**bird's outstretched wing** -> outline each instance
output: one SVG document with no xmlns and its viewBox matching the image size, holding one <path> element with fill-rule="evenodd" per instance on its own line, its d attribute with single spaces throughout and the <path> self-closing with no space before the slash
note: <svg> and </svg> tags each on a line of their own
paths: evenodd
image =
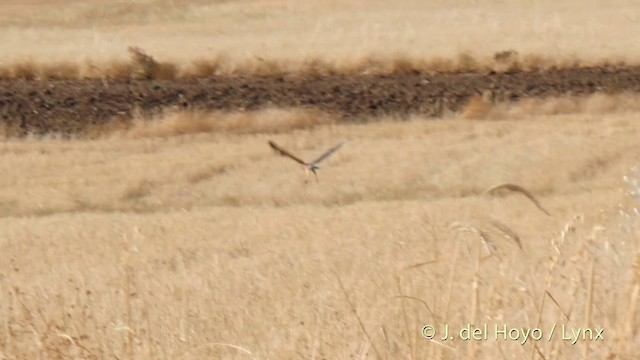
<svg viewBox="0 0 640 360">
<path fill-rule="evenodd" d="M 327 151 L 323 154 L 317 159 L 312 162 L 311 164 L 317 164 L 324 160 L 330 156 L 341 147 L 344 143 L 340 143 Z"/>
<path fill-rule="evenodd" d="M 273 141 L 269 140 L 269 142 L 268 142 L 271 147 L 272 148 L 279 153 L 280 153 L 280 155 L 288 157 L 299 163 L 303 165 L 307 165 L 307 163 L 279 146 L 275 143 Z"/>
</svg>

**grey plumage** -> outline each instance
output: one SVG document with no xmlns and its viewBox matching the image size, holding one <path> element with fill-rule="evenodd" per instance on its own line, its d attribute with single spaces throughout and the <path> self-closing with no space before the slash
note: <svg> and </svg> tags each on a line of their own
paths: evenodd
<svg viewBox="0 0 640 360">
<path fill-rule="evenodd" d="M 271 148 L 278 152 L 282 156 L 287 157 L 295 161 L 304 166 L 305 172 L 308 176 L 311 171 L 315 176 L 317 182 L 318 180 L 317 172 L 315 171 L 319 169 L 318 164 L 333 155 L 344 143 L 341 143 L 331 148 L 324 153 L 315 160 L 311 162 L 306 162 L 290 152 L 281 147 L 274 142 L 270 140 L 268 142 Z"/>
</svg>

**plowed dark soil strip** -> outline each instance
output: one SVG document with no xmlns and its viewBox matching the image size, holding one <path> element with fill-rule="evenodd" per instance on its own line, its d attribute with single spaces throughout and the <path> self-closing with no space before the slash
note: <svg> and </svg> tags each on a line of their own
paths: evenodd
<svg viewBox="0 0 640 360">
<path fill-rule="evenodd" d="M 128 119 L 135 107 L 149 113 L 158 112 L 167 107 L 191 109 L 218 110 L 257 109 L 268 106 L 285 107 L 313 107 L 336 114 L 346 121 L 362 119 L 369 116 L 419 114 L 436 117 L 446 110 L 458 111 L 471 96 L 489 91 L 497 101 L 511 101 L 527 97 L 544 97 L 560 95 L 580 95 L 598 92 L 614 93 L 625 91 L 640 92 L 640 67 L 610 67 L 565 69 L 542 72 L 520 72 L 504 74 L 436 74 L 362 75 L 315 77 L 217 77 L 168 81 L 101 80 L 57 81 L 0 80 L 0 116 L 18 135 L 29 133 L 43 134 L 48 132 L 79 133 L 92 124 L 102 124 L 117 118 Z"/>
</svg>

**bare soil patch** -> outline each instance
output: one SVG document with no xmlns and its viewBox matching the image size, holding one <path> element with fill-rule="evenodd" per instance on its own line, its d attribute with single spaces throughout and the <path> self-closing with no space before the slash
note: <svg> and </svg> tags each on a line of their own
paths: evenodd
<svg viewBox="0 0 640 360">
<path fill-rule="evenodd" d="M 382 116 L 401 116 L 413 114 L 437 117 L 449 112 L 459 111 L 475 96 L 482 95 L 492 102 L 511 102 L 526 98 L 539 98 L 564 95 L 584 95 L 598 93 L 640 92 L 640 67 L 616 66 L 571 68 L 533 72 L 432 74 L 420 73 L 407 73 L 386 75 L 282 76 L 220 76 L 192 79 L 160 80 L 38 80 L 10 79 L 0 80 L 0 116 L 9 135 L 19 136 L 46 133 L 81 134 L 91 127 L 109 125 L 115 122 L 130 122 L 134 111 L 147 115 L 157 114 L 168 108 L 181 108 L 189 110 L 256 110 L 269 107 L 312 108 L 334 114 L 342 121 L 361 121 L 367 118 Z"/>
</svg>

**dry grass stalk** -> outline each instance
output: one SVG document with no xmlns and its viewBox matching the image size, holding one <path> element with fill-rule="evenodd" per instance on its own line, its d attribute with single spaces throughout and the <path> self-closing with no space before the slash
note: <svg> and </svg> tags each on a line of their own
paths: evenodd
<svg viewBox="0 0 640 360">
<path fill-rule="evenodd" d="M 135 72 L 132 76 L 136 79 L 153 79 L 157 71 L 159 65 L 155 59 L 151 56 L 145 53 L 143 50 L 136 47 L 129 47 L 128 50 L 130 54 L 132 62 L 135 67 Z"/>
<path fill-rule="evenodd" d="M 478 243 L 477 250 L 477 254 L 476 254 L 473 279 L 471 289 L 472 287 L 472 299 L 470 313 L 470 323 L 475 326 L 479 327 L 478 321 L 480 302 L 480 291 L 479 287 L 480 273 L 480 267 L 482 259 L 482 247 Z M 468 346 L 468 359 L 475 359 L 477 350 L 477 341 L 472 341 Z"/>
<path fill-rule="evenodd" d="M 540 327 L 543 313 L 547 296 L 551 296 L 549 290 L 554 282 L 556 270 L 560 264 L 566 260 L 562 251 L 561 247 L 566 241 L 569 233 L 575 232 L 576 227 L 576 223 L 583 220 L 583 214 L 578 214 L 565 224 L 557 240 L 555 237 L 551 239 L 551 245 L 555 252 L 550 256 L 547 274 L 545 280 L 545 286 L 540 298 L 540 302 L 538 306 L 535 324 L 536 328 Z M 535 343 L 531 355 L 531 359 L 534 360 L 535 354 L 541 351 Z M 556 300 L 552 298 L 555 304 L 560 308 L 560 307 Z M 570 317 L 571 310 L 567 316 Z"/>
<path fill-rule="evenodd" d="M 630 301 L 628 323 L 627 327 L 629 336 L 632 340 L 637 336 L 639 324 L 636 323 L 636 319 L 638 318 L 638 311 L 640 300 L 640 283 L 634 283 L 629 294 Z"/>
<path fill-rule="evenodd" d="M 632 276 L 629 288 L 628 303 L 628 310 L 626 318 L 625 331 L 627 337 L 625 340 L 628 342 L 632 342 L 637 337 L 640 324 L 636 323 L 638 316 L 640 305 L 640 250 L 636 252 L 636 253 L 633 259 L 632 266 L 633 275 Z"/>
<path fill-rule="evenodd" d="M 523 250 L 523 248 L 521 240 L 519 236 L 516 232 L 506 225 L 502 223 L 497 220 L 491 220 L 490 223 L 497 229 L 506 235 L 517 244 L 520 249 Z"/>
<path fill-rule="evenodd" d="M 411 330 L 410 322 L 408 315 L 406 311 L 405 303 L 404 299 L 409 298 L 403 294 L 401 283 L 401 276 L 397 273 L 395 277 L 396 282 L 397 290 L 400 295 L 396 297 L 400 299 L 401 306 L 401 310 L 404 322 L 407 341 L 411 350 L 411 355 L 415 360 L 416 345 L 414 340 L 414 336 L 415 332 Z"/>
<path fill-rule="evenodd" d="M 369 343 L 374 350 L 378 358 L 382 358 L 380 353 L 377 348 L 372 338 L 366 329 L 362 320 L 358 314 L 354 304 L 352 302 L 348 295 L 348 294 L 338 274 L 334 273 L 336 277 L 339 284 L 341 290 L 349 306 L 349 308 L 356 318 L 357 319 L 361 329 L 367 338 Z"/>
<path fill-rule="evenodd" d="M 130 264 L 127 261 L 124 265 L 124 282 L 123 286 L 125 309 L 125 317 L 126 325 L 129 330 L 127 332 L 127 353 L 130 360 L 134 359 L 135 355 L 135 334 L 133 330 L 134 323 L 133 312 L 132 295 L 134 291 L 135 285 L 133 281 L 134 272 Z"/>
<path fill-rule="evenodd" d="M 508 183 L 504 183 L 493 186 L 484 192 L 493 195 L 500 190 L 505 189 L 514 192 L 520 193 L 526 197 L 533 202 L 535 206 L 547 215 L 551 216 L 549 212 L 545 209 L 542 206 L 532 193 L 523 187 L 519 185 Z"/>
<path fill-rule="evenodd" d="M 489 236 L 487 232 L 479 229 L 472 225 L 459 222 L 455 222 L 450 224 L 449 228 L 465 232 L 470 232 L 478 236 L 490 254 L 492 255 L 496 252 L 496 248 Z"/>
<path fill-rule="evenodd" d="M 427 261 L 414 264 L 407 266 L 399 270 L 402 271 L 414 269 L 428 265 L 440 262 L 440 260 L 429 260 L 431 261 Z"/>
<path fill-rule="evenodd" d="M 194 356 L 194 354 L 201 350 L 210 348 L 219 347 L 227 348 L 231 349 L 236 350 L 242 353 L 253 356 L 251 351 L 243 347 L 236 345 L 228 343 L 216 342 L 211 342 L 213 343 L 208 343 L 200 345 L 184 353 L 176 359 L 179 360 L 184 359 L 187 355 Z"/>
<path fill-rule="evenodd" d="M 585 312 L 584 329 L 592 329 L 592 316 L 594 296 L 595 276 L 596 259 L 593 257 L 590 267 L 588 285 L 586 307 Z M 589 341 L 584 341 L 583 359 L 589 358 Z"/>
<path fill-rule="evenodd" d="M 399 296 L 394 296 L 391 298 L 405 299 L 409 299 L 414 300 L 423 304 L 434 320 L 439 320 L 439 316 L 434 313 L 426 301 L 417 297 L 405 295 L 397 295 Z"/>
<path fill-rule="evenodd" d="M 546 294 L 553 302 L 560 311 L 565 320 L 569 321 L 570 319 L 570 314 L 565 311 L 564 310 L 563 308 L 555 298 L 548 290 L 546 293 Z M 570 294 L 573 295 L 573 293 Z"/>
<path fill-rule="evenodd" d="M 448 284 L 446 294 L 444 298 L 445 306 L 444 314 L 443 315 L 443 319 L 448 319 L 450 311 L 451 305 L 451 301 L 453 290 L 453 286 L 455 282 L 455 278 L 456 272 L 458 265 L 458 259 L 460 250 L 461 242 L 457 240 L 455 243 L 451 268 L 449 275 Z"/>
<path fill-rule="evenodd" d="M 141 49 L 137 47 L 129 47 L 128 50 L 130 54 L 134 72 L 135 73 L 131 74 L 134 79 L 143 80 L 159 79 L 160 80 L 171 80 L 176 78 L 178 72 L 178 68 L 175 64 L 167 63 L 161 63 L 157 61 L 151 56 L 146 53 Z"/>
</svg>

